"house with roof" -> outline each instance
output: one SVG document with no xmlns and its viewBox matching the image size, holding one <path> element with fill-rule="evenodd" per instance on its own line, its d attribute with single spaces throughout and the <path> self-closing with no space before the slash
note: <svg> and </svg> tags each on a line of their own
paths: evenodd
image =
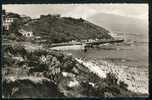
<svg viewBox="0 0 152 100">
<path fill-rule="evenodd" d="M 8 16 L 7 17 L 7 12 L 4 10 L 2 10 L 2 22 L 3 30 L 4 30 L 8 31 L 10 28 L 12 24 L 16 19 L 16 18 Z"/>
<path fill-rule="evenodd" d="M 31 31 L 27 31 L 23 29 L 20 29 L 18 32 L 22 34 L 22 36 L 24 36 L 28 38 L 31 37 L 33 37 L 33 32 Z"/>
</svg>

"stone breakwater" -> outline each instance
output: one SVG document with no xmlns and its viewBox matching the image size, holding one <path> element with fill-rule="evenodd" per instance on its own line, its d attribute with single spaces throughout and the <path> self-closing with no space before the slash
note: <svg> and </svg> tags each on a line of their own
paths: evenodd
<svg viewBox="0 0 152 100">
<path fill-rule="evenodd" d="M 135 92 L 144 93 L 148 94 L 148 69 L 144 68 L 146 69 L 141 69 L 136 67 L 132 68 L 134 67 L 124 66 L 116 65 L 112 63 L 106 62 L 108 61 L 103 61 L 103 60 L 98 63 L 96 62 L 98 61 L 84 61 L 80 59 L 76 59 L 76 60 L 84 65 L 88 68 L 94 73 L 99 76 L 99 77 L 104 78 L 106 77 L 107 73 L 114 73 L 118 79 L 118 82 L 121 81 L 125 82 L 128 86 L 128 89 Z"/>
</svg>

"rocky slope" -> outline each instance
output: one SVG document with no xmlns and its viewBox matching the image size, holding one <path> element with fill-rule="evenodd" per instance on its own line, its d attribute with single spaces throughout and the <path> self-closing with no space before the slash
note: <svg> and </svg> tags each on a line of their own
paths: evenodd
<svg viewBox="0 0 152 100">
<path fill-rule="evenodd" d="M 99 75 L 95 73 L 91 70 L 85 64 L 81 63 L 76 59 L 71 56 L 73 55 L 64 54 L 58 51 L 53 50 L 49 50 L 42 48 L 32 50 L 21 43 L 20 45 L 19 43 L 15 45 L 6 45 L 3 47 L 4 55 L 2 72 L 3 76 L 2 84 L 3 86 L 3 97 L 25 97 L 23 98 L 30 97 L 91 97 L 102 96 L 104 97 L 109 96 L 107 97 L 114 96 L 143 96 L 146 94 L 136 93 L 131 91 L 127 89 L 128 85 L 124 82 L 122 81 L 118 81 L 117 77 L 114 73 L 110 72 L 104 75 L 101 71 L 101 75 L 103 75 L 103 77 L 99 77 Z"/>
<path fill-rule="evenodd" d="M 118 81 L 122 81 L 128 85 L 127 89 L 131 90 L 131 91 L 143 93 L 148 94 L 148 70 L 147 68 L 141 69 L 140 69 L 136 67 L 132 67 L 123 65 L 119 65 L 112 63 L 102 60 L 100 60 L 97 64 L 97 61 L 95 60 L 88 60 L 90 61 L 84 60 L 86 61 L 79 59 L 77 59 L 77 61 L 82 63 L 88 67 L 88 69 L 89 69 L 97 75 L 102 78 L 105 78 L 107 73 L 111 73 L 110 72 L 115 74 L 118 80 Z"/>
</svg>

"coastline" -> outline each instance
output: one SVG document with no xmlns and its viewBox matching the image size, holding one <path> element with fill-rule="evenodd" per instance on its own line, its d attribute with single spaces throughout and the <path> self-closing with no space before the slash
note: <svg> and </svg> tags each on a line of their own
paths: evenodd
<svg viewBox="0 0 152 100">
<path fill-rule="evenodd" d="M 48 88 L 47 89 L 46 84 L 52 84 L 55 88 L 55 90 L 57 90 L 65 96 L 73 96 L 77 97 L 88 96 L 106 96 L 107 91 L 109 91 L 108 93 L 112 96 L 148 96 L 147 90 L 145 86 L 143 86 L 148 84 L 140 85 L 144 87 L 137 86 L 139 85 L 135 82 L 136 81 L 130 79 L 128 82 L 126 78 L 130 78 L 128 74 L 124 74 L 125 70 L 120 68 L 124 68 L 124 66 L 117 66 L 111 63 L 105 62 L 107 61 L 101 61 L 99 64 L 98 61 L 89 59 L 88 61 L 86 60 L 78 59 L 77 57 L 73 57 L 71 54 L 58 51 L 54 50 L 50 50 L 41 48 L 35 48 L 35 49 L 31 51 L 32 48 L 25 46 L 18 48 L 14 46 L 7 46 L 9 47 L 5 50 L 12 48 L 11 50 L 16 51 L 23 50 L 27 51 L 26 55 L 25 55 L 20 52 L 19 51 L 19 56 L 13 55 L 16 53 L 12 51 L 11 55 L 4 59 L 6 59 L 7 60 L 11 58 L 17 62 L 19 62 L 17 63 L 23 62 L 28 65 L 23 65 L 21 68 L 20 66 L 14 67 L 8 67 L 10 68 L 5 67 L 3 70 L 5 78 L 3 81 L 8 86 L 15 83 L 17 85 L 17 91 L 15 86 L 11 87 L 10 92 L 10 96 L 15 97 L 15 92 L 18 96 L 19 94 L 17 93 L 22 93 L 20 89 L 24 88 L 28 90 L 25 91 L 33 91 L 33 95 L 25 94 L 23 94 L 23 97 L 27 95 L 27 96 L 31 97 L 32 96 L 38 96 L 41 94 L 50 96 L 51 94 L 48 95 L 48 90 L 52 89 L 52 87 Z M 13 58 L 15 57 L 23 57 L 23 54 L 26 59 L 22 60 L 19 60 Z M 88 89 L 86 88 L 90 88 L 91 94 L 89 94 L 88 95 L 88 91 L 83 92 L 79 92 Z M 29 64 L 33 63 L 33 59 L 37 62 L 35 67 Z M 40 94 L 35 94 L 34 95 L 34 91 L 39 91 Z M 111 91 L 111 89 L 115 89 L 120 92 Z M 12 64 L 17 65 L 14 62 L 11 62 L 11 66 Z M 116 83 L 113 83 L 113 80 L 117 80 Z M 120 84 L 120 82 L 124 82 L 124 85 Z M 39 89 L 39 84 L 43 87 Z M 129 75 L 133 77 L 135 77 L 130 73 Z M 110 72 L 111 76 L 107 77 Z M 91 93 L 100 93 L 98 94 L 93 94 Z M 131 85 L 135 84 L 135 86 L 134 87 Z M 31 52 L 33 56 L 31 58 Z M 89 87 L 86 87 L 88 83 Z M 30 86 L 30 89 L 26 86 Z M 8 94 L 4 94 L 5 97 Z M 7 91 L 6 93 L 10 90 L 5 90 Z M 43 64 L 43 67 L 40 66 Z M 35 88 L 36 85 L 38 88 Z M 42 89 L 46 88 L 46 90 Z M 110 79 L 108 78 L 111 77 Z M 27 82 L 26 84 L 24 83 Z M 32 85 L 35 84 L 34 86 Z M 68 89 L 71 88 L 70 90 Z"/>
<path fill-rule="evenodd" d="M 130 90 L 134 92 L 141 93 L 142 93 L 148 94 L 148 76 L 145 77 L 146 74 L 143 72 L 138 72 L 140 71 L 136 68 L 131 68 L 128 66 L 119 66 L 112 63 L 110 63 L 106 61 L 101 61 L 100 64 L 95 61 L 84 61 L 80 59 L 76 58 L 76 60 L 80 63 L 84 65 L 88 68 L 91 70 L 89 71 L 91 71 L 97 75 L 102 78 L 105 78 L 107 73 L 111 72 L 111 73 L 115 74 L 118 79 L 118 83 L 120 81 L 124 81 L 128 86 L 128 90 Z"/>
<path fill-rule="evenodd" d="M 123 81 L 128 85 L 128 89 L 135 92 L 144 93 L 149 94 L 148 85 L 149 87 L 148 80 L 149 82 L 148 77 L 148 69 L 144 68 L 145 69 L 134 67 L 123 65 L 119 65 L 112 62 L 110 62 L 106 60 L 100 60 L 100 62 L 99 62 L 95 60 L 84 61 L 84 60 L 78 58 L 74 58 L 80 63 L 81 63 L 87 67 L 91 71 L 97 75 L 102 78 L 105 78 L 107 73 L 111 72 L 115 74 L 116 74 L 116 75 L 118 79 L 118 81 Z M 82 50 L 84 49 L 82 45 L 73 45 L 69 46 L 61 46 L 50 48 L 54 50 L 59 50 L 63 51 L 70 50 Z"/>
</svg>

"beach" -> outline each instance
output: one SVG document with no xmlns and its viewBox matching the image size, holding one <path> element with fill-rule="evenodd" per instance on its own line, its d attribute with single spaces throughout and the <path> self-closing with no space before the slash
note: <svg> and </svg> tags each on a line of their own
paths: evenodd
<svg viewBox="0 0 152 100">
<path fill-rule="evenodd" d="M 79 45 L 67 46 L 54 47 L 51 49 L 59 50 L 66 53 L 71 54 L 75 57 L 77 61 L 85 65 L 88 69 L 102 78 L 105 78 L 107 73 L 111 72 L 115 74 L 118 78 L 118 80 L 123 81 L 128 85 L 128 89 L 135 92 L 144 93 L 148 94 L 148 85 L 149 87 L 148 80 L 149 82 L 148 77 L 149 73 L 148 68 L 148 45 L 143 43 L 143 44 L 138 43 L 134 43 L 134 44 L 128 46 L 128 45 L 121 44 L 123 45 L 110 45 L 103 48 L 103 45 L 102 48 L 88 48 L 87 52 L 84 52 L 82 46 Z M 113 48 L 111 49 L 104 49 L 106 48 Z M 144 51 L 146 52 L 141 52 Z"/>
</svg>

